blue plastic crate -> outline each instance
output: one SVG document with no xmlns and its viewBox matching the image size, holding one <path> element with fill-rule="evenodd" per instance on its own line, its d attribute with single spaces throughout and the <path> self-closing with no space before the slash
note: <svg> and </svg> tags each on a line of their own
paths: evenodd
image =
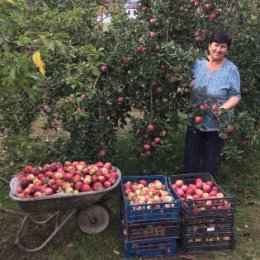
<svg viewBox="0 0 260 260">
<path fill-rule="evenodd" d="M 120 223 L 121 239 L 125 241 L 123 242 L 133 241 L 137 241 L 149 239 L 149 240 L 153 239 L 172 238 L 179 238 L 181 233 L 181 221 L 171 220 L 164 220 L 156 221 L 142 222 L 126 223 L 123 215 L 121 213 L 120 215 Z"/>
<path fill-rule="evenodd" d="M 211 174 L 207 172 L 201 173 L 195 173 L 185 174 L 173 175 L 168 177 L 168 183 L 169 187 L 173 194 L 175 194 L 181 201 L 181 215 L 188 219 L 202 217 L 233 217 L 235 214 L 236 202 L 236 198 L 226 193 L 215 181 Z M 216 187 L 218 187 L 219 191 L 223 193 L 224 197 L 220 199 L 218 198 L 201 198 L 194 200 L 182 200 L 177 193 L 172 187 L 172 185 L 177 179 L 183 180 L 187 184 L 195 183 L 194 182 L 196 178 L 200 178 L 204 181 L 212 181 Z M 212 208 L 205 206 L 205 209 L 201 210 L 196 206 L 203 207 L 206 205 L 206 201 L 210 201 L 213 206 L 220 206 L 217 208 Z"/>
<path fill-rule="evenodd" d="M 121 195 L 122 193 L 121 209 L 127 223 L 140 222 L 154 221 L 163 220 L 180 220 L 180 201 L 178 197 L 170 191 L 167 180 L 166 176 L 156 175 L 151 176 L 123 176 L 121 180 Z M 145 180 L 149 183 L 155 180 L 160 180 L 166 187 L 166 189 L 174 199 L 173 201 L 169 202 L 162 202 L 139 204 L 129 205 L 128 201 L 124 192 L 123 185 L 125 183 L 128 181 L 137 182 L 141 180 L 141 179 Z"/>
<path fill-rule="evenodd" d="M 123 243 L 124 250 L 127 257 L 127 258 L 138 257 L 151 257 L 164 256 L 168 256 L 175 255 L 176 253 L 176 238 L 164 238 L 166 239 L 148 240 L 137 241 L 133 242 Z"/>
<path fill-rule="evenodd" d="M 235 244 L 234 233 L 215 233 L 213 234 L 200 234 L 186 235 L 182 234 L 181 237 L 181 243 L 182 251 L 186 254 L 191 254 L 209 252 L 230 251 L 234 250 L 235 246 Z"/>
</svg>

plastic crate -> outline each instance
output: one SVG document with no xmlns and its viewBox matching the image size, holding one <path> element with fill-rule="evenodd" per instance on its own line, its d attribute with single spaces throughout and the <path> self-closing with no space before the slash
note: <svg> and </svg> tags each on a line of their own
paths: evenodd
<svg viewBox="0 0 260 260">
<path fill-rule="evenodd" d="M 201 218 L 197 218 L 191 219 L 183 218 L 182 221 L 182 231 L 183 235 L 188 236 L 188 235 L 207 234 L 231 233 L 233 232 L 234 222 L 234 217 L 230 217 L 226 218 L 222 217 L 203 217 Z"/>
<path fill-rule="evenodd" d="M 171 221 L 143 222 L 131 223 L 127 224 L 123 218 L 121 218 L 121 230 L 122 238 L 125 242 L 134 241 L 138 241 L 147 239 L 151 239 L 170 238 L 168 237 L 174 238 L 178 238 L 180 237 L 181 227 L 181 222 L 179 221 Z"/>
<path fill-rule="evenodd" d="M 138 257 L 147 257 L 166 256 L 175 255 L 176 253 L 176 239 L 174 238 L 164 238 L 166 239 L 148 240 L 147 240 L 123 243 L 124 250 L 127 257 L 127 258 Z"/>
<path fill-rule="evenodd" d="M 202 234 L 186 236 L 182 234 L 181 237 L 181 245 L 182 249 L 185 254 L 195 253 L 199 253 L 217 251 L 228 251 L 233 250 L 235 245 L 234 240 L 234 233 L 222 233 L 218 234 Z"/>
<path fill-rule="evenodd" d="M 235 213 L 236 201 L 235 197 L 229 195 L 219 186 L 218 186 L 210 173 L 193 173 L 191 174 L 184 174 L 169 176 L 168 179 L 170 188 L 173 194 L 175 194 L 181 201 L 181 214 L 188 218 L 206 217 L 215 216 L 225 217 L 234 216 Z M 201 198 L 193 200 L 182 200 L 175 190 L 172 188 L 172 184 L 177 180 L 183 180 L 185 184 L 190 184 L 195 182 L 196 178 L 200 178 L 204 181 L 212 181 L 215 186 L 218 187 L 219 191 L 224 194 L 224 198 Z"/>
<path fill-rule="evenodd" d="M 180 220 L 180 201 L 176 194 L 172 194 L 171 190 L 169 189 L 166 176 L 154 175 L 156 176 L 123 176 L 121 180 L 121 205 L 122 211 L 125 216 L 124 216 L 127 223 L 140 222 L 154 221 L 165 220 Z M 145 180 L 149 183 L 155 180 L 160 180 L 166 187 L 166 189 L 174 199 L 173 201 L 169 202 L 159 202 L 140 204 L 129 204 L 123 189 L 123 184 L 128 181 L 137 182 L 142 179 Z"/>
</svg>

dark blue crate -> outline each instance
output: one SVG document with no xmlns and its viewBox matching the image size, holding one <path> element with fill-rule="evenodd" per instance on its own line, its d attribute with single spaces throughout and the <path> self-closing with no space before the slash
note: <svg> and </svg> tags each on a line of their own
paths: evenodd
<svg viewBox="0 0 260 260">
<path fill-rule="evenodd" d="M 234 234 L 235 233 L 215 233 L 213 234 L 202 234 L 186 235 L 182 234 L 181 237 L 181 243 L 182 251 L 186 254 L 191 254 L 207 252 L 231 251 L 234 250 L 235 245 Z"/>
<path fill-rule="evenodd" d="M 156 175 L 151 176 L 122 176 L 121 183 L 121 191 L 122 197 L 121 208 L 125 217 L 126 223 L 141 222 L 153 221 L 164 220 L 180 220 L 180 201 L 178 197 L 174 194 L 173 194 L 169 188 L 166 176 Z M 128 181 L 137 182 L 142 179 L 146 180 L 149 183 L 155 180 L 160 180 L 166 187 L 166 189 L 174 199 L 172 202 L 161 202 L 146 204 L 140 204 L 130 205 L 124 193 L 123 184 Z"/>
<path fill-rule="evenodd" d="M 166 239 L 149 240 L 145 240 L 132 242 L 124 243 L 123 241 L 123 245 L 125 253 L 128 258 L 137 257 L 149 257 L 164 256 L 168 256 L 175 255 L 176 253 L 176 238 L 164 238 Z"/>
<path fill-rule="evenodd" d="M 168 184 L 172 193 L 176 195 L 181 201 L 181 215 L 187 218 L 210 217 L 233 217 L 235 214 L 236 202 L 236 198 L 226 193 L 215 181 L 211 174 L 207 172 L 201 173 L 195 173 L 185 174 L 173 175 L 168 177 Z M 190 200 L 186 201 L 181 199 L 174 189 L 173 190 L 172 185 L 177 179 L 183 180 L 187 184 L 194 183 L 196 178 L 200 178 L 204 181 L 212 181 L 216 187 L 218 187 L 219 191 L 223 193 L 224 197 L 220 199 L 218 198 L 201 198 L 194 200 Z M 207 205 L 205 210 L 199 210 L 195 205 L 199 205 L 203 208 L 205 204 L 206 206 L 206 201 L 211 201 L 213 206 L 220 206 L 220 208 L 208 208 Z"/>
<path fill-rule="evenodd" d="M 121 239 L 125 240 L 124 241 L 124 242 L 146 240 L 168 238 L 179 238 L 181 233 L 181 221 L 164 220 L 158 221 L 140 222 L 130 223 L 126 223 L 124 218 L 122 214 L 120 217 L 120 223 Z"/>
</svg>

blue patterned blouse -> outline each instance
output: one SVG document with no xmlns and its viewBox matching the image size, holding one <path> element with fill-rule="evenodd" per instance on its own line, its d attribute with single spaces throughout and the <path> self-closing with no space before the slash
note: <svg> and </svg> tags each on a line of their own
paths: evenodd
<svg viewBox="0 0 260 260">
<path fill-rule="evenodd" d="M 193 65 L 191 69 L 192 75 L 194 79 L 194 90 L 192 95 L 191 100 L 196 101 L 215 100 L 218 106 L 219 106 L 226 102 L 231 96 L 235 96 L 241 99 L 240 88 L 240 77 L 238 69 L 235 64 L 230 61 L 231 60 L 226 59 L 221 67 L 214 71 L 209 70 L 207 66 L 207 61 L 205 58 L 196 61 Z M 199 129 L 202 131 L 219 131 L 220 126 L 219 121 L 212 116 L 210 112 L 203 116 L 203 121 L 200 125 Z M 229 119 L 233 116 L 233 109 L 228 111 Z M 188 124 L 191 125 L 191 121 L 188 121 Z"/>
</svg>

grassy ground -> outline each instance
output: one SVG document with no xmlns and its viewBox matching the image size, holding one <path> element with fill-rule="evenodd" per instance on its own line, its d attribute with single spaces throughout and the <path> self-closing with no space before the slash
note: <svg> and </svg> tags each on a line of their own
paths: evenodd
<svg viewBox="0 0 260 260">
<path fill-rule="evenodd" d="M 120 227 L 119 216 L 119 188 L 108 194 L 106 204 L 110 210 L 110 223 L 107 229 L 102 233 L 95 235 L 88 235 L 82 232 L 78 227 L 76 221 L 76 217 L 72 217 L 61 230 L 44 249 L 36 253 L 26 253 L 20 250 L 14 243 L 16 236 L 22 217 L 11 213 L 0 212 L 0 259 L 11 260 L 15 259 L 22 260 L 32 259 L 45 260 L 74 260 L 78 259 L 91 260 L 97 259 L 104 260 L 108 259 L 119 260 L 124 259 L 124 252 L 121 244 L 119 228 Z M 260 208 L 259 210 L 260 198 L 259 182 L 260 180 L 260 152 L 258 152 L 255 157 L 246 163 L 229 161 L 221 164 L 216 178 L 219 184 L 229 193 L 237 197 L 237 207 L 235 221 L 236 249 L 231 252 L 208 253 L 189 256 L 183 256 L 182 252 L 178 249 L 178 255 L 169 259 L 216 260 L 260 260 L 260 254 L 259 244 L 260 236 Z M 144 175 L 144 169 L 148 166 L 152 168 L 156 165 L 155 169 L 160 169 L 160 172 L 155 173 L 169 175 L 181 173 L 183 134 L 182 132 L 173 139 L 174 147 L 170 152 L 162 155 L 154 161 L 147 164 L 133 157 L 126 137 L 121 137 L 118 147 L 119 151 L 113 162 L 119 167 L 124 175 Z M 49 233 L 53 232 L 54 228 L 54 221 L 42 227 L 36 226 L 29 223 L 25 228 L 22 236 L 28 247 L 35 247 L 47 238 Z M 20 211 L 20 208 L 8 197 L 9 187 L 2 183 L 0 186 L 0 200 L 1 206 Z M 65 215 L 70 212 L 64 212 Z"/>
</svg>

